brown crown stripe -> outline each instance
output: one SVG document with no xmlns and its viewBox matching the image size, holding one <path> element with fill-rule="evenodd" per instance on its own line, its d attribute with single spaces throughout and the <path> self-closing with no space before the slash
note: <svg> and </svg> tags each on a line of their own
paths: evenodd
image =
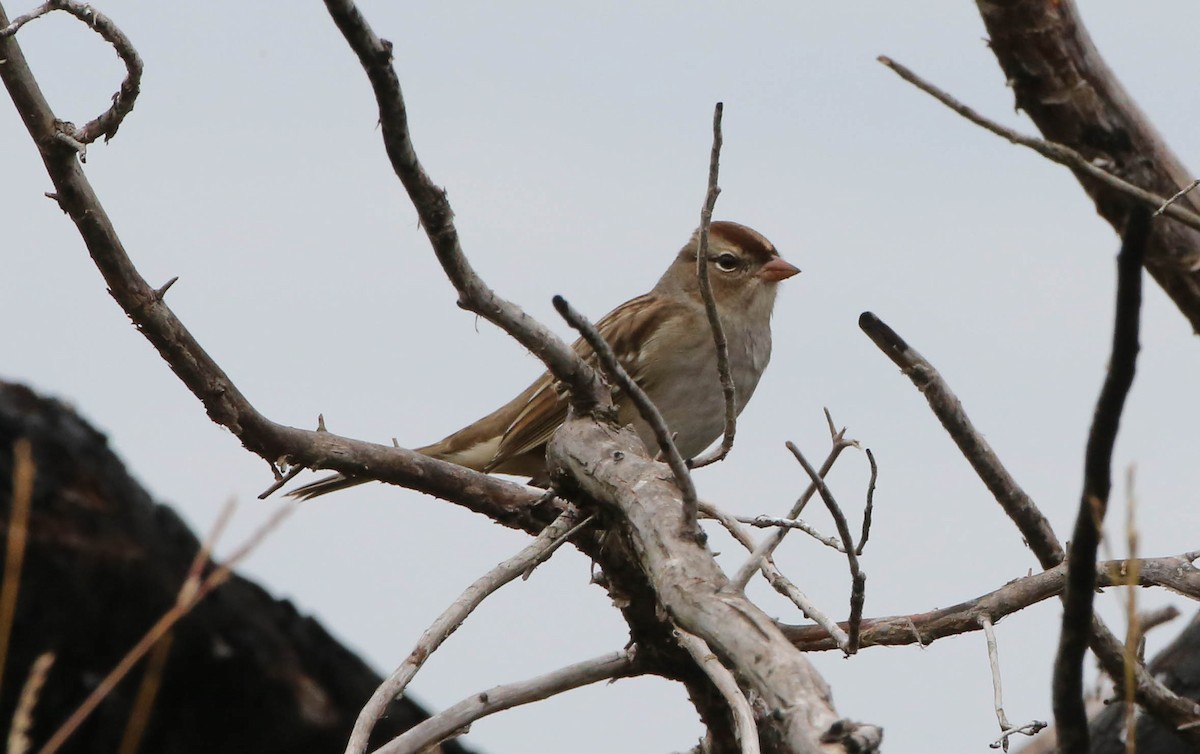
<svg viewBox="0 0 1200 754">
<path fill-rule="evenodd" d="M 728 221 L 713 221 L 710 226 L 710 237 L 718 237 L 744 250 L 755 258 L 757 262 L 764 263 L 779 254 L 772 243 L 759 233 L 750 228 L 740 224 Z"/>
</svg>

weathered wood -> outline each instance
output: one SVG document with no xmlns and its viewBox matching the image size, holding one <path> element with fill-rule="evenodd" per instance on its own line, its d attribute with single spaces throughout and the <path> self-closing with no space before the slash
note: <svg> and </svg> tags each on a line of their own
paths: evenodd
<svg viewBox="0 0 1200 754">
<path fill-rule="evenodd" d="M 990 44 L 1014 92 L 1017 106 L 1028 114 L 1046 139 L 1067 145 L 1105 169 L 1142 188 L 1169 198 L 1194 178 L 1153 127 L 1111 71 L 1091 41 L 1073 1 L 1015 0 L 978 0 L 978 6 L 990 38 Z M 1147 248 L 1145 267 L 1196 330 L 1200 331 L 1200 233 L 1177 222 L 1158 220 Z M 1133 202 L 1127 196 L 1076 171 L 1076 176 L 1095 204 L 1098 212 L 1119 234 Z M 1200 209 L 1194 193 L 1179 200 L 1194 210 Z"/>
</svg>

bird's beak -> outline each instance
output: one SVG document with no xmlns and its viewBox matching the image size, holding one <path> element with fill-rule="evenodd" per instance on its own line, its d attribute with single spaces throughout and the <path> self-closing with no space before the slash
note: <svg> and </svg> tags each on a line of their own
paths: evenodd
<svg viewBox="0 0 1200 754">
<path fill-rule="evenodd" d="M 786 279 L 798 274 L 801 270 L 779 257 L 772 259 L 761 267 L 758 276 L 761 280 L 772 282 L 778 282 Z"/>
</svg>

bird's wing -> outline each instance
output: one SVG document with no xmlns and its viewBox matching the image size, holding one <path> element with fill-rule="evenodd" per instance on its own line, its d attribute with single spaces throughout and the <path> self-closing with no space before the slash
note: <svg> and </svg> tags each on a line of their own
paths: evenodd
<svg viewBox="0 0 1200 754">
<path fill-rule="evenodd" d="M 632 299 L 611 312 L 596 324 L 597 329 L 617 355 L 618 360 L 634 381 L 645 390 L 652 390 L 654 373 L 640 356 L 646 352 L 646 348 L 675 305 L 652 293 Z M 568 405 L 566 396 L 559 394 L 553 377 L 547 372 L 528 390 L 529 398 L 503 436 L 493 459 L 485 470 L 490 471 L 498 468 L 507 460 L 535 450 L 546 443 L 565 419 Z M 595 356 L 590 346 L 580 339 L 571 346 L 593 367 L 597 366 Z"/>
</svg>

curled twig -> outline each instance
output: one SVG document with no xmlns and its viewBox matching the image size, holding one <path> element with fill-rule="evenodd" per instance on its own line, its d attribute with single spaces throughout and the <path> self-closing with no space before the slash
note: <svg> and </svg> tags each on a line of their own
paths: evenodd
<svg viewBox="0 0 1200 754">
<path fill-rule="evenodd" d="M 115 135 L 122 122 L 132 109 L 139 93 L 143 64 L 136 50 L 129 39 L 109 18 L 95 10 L 91 5 L 73 0 L 50 0 L 30 13 L 17 18 L 0 30 L 0 39 L 14 35 L 25 24 L 52 11 L 61 10 L 81 20 L 113 46 L 126 68 L 126 77 L 118 90 L 113 96 L 110 108 L 81 127 L 73 127 L 70 123 L 60 122 L 61 133 L 75 141 L 82 160 L 86 162 L 84 146 L 103 136 L 107 142 Z"/>
</svg>

